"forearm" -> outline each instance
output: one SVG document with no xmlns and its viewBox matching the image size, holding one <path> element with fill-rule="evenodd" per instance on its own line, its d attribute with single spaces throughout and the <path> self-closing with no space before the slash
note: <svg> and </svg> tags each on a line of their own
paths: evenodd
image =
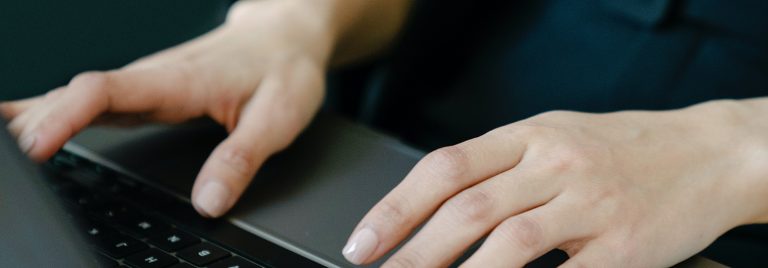
<svg viewBox="0 0 768 268">
<path fill-rule="evenodd" d="M 226 23 L 235 26 L 245 26 L 262 23 L 265 16 L 273 18 L 274 27 L 279 27 L 284 34 L 298 36 L 293 40 L 301 40 L 306 44 L 305 49 L 316 55 L 328 65 L 333 66 L 339 66 L 360 60 L 380 52 L 386 48 L 396 36 L 405 20 L 411 0 L 266 0 L 262 1 L 240 1 L 231 9 Z"/>
</svg>

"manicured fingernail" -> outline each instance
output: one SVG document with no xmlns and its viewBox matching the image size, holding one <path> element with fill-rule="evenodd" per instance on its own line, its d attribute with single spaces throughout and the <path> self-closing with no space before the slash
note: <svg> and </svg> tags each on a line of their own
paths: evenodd
<svg viewBox="0 0 768 268">
<path fill-rule="evenodd" d="M 342 252 L 346 259 L 352 263 L 358 265 L 362 264 L 366 260 L 373 254 L 378 245 L 379 241 L 377 235 L 368 227 L 361 229 L 352 236 L 344 248 Z"/>
<path fill-rule="evenodd" d="M 21 149 L 24 154 L 28 154 L 33 148 L 35 144 L 36 140 L 36 137 L 32 135 L 28 136 L 26 136 L 20 139 L 19 144 L 20 149 Z"/>
<path fill-rule="evenodd" d="M 229 202 L 230 194 L 229 188 L 216 180 L 210 180 L 203 185 L 194 201 L 196 206 L 209 216 L 216 217 L 223 215 Z"/>
</svg>

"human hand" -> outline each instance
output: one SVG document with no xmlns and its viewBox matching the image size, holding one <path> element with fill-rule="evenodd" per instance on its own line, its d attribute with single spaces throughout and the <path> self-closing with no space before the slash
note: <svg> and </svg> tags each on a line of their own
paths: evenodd
<svg viewBox="0 0 768 268">
<path fill-rule="evenodd" d="M 401 183 L 368 212 L 356 228 L 343 252 L 347 259 L 356 264 L 373 262 L 395 247 L 425 221 L 423 228 L 388 260 L 382 267 L 445 267 L 452 263 L 472 244 L 487 235 L 483 245 L 461 266 L 468 267 L 521 267 L 555 247 L 564 250 L 571 257 L 562 267 L 659 267 L 670 266 L 698 252 L 727 230 L 738 225 L 768 220 L 768 173 L 765 166 L 767 124 L 748 119 L 763 112 L 750 111 L 745 104 L 730 101 L 717 101 L 674 111 L 656 112 L 622 112 L 603 114 L 567 112 L 550 112 L 499 128 L 477 138 L 433 152 L 420 161 Z"/>
<path fill-rule="evenodd" d="M 139 60 L 120 69 L 103 72 L 89 72 L 76 76 L 68 85 L 52 91 L 47 95 L 0 105 L 0 110 L 4 116 L 13 119 L 9 126 L 12 133 L 18 137 L 22 148 L 33 159 L 42 161 L 53 155 L 68 139 L 94 121 L 115 124 L 153 122 L 175 123 L 198 117 L 209 116 L 229 130 L 231 135 L 214 150 L 200 172 L 192 193 L 193 204 L 200 214 L 210 217 L 218 217 L 227 211 L 240 196 L 264 160 L 270 155 L 287 146 L 309 122 L 321 104 L 324 93 L 324 77 L 332 41 L 319 18 L 311 9 L 298 6 L 296 1 L 242 1 L 231 10 L 225 25 L 197 39 Z"/>
</svg>

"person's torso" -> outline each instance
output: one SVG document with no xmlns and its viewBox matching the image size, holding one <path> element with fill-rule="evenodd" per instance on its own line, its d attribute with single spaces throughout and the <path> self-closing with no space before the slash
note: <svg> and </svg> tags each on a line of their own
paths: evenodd
<svg viewBox="0 0 768 268">
<path fill-rule="evenodd" d="M 549 110 L 561 109 L 591 112 L 604 112 L 628 109 L 673 109 L 712 99 L 754 97 L 768 94 L 768 2 L 761 0 L 718 1 L 710 0 L 687 1 L 677 0 L 628 0 L 624 1 L 596 0 L 578 1 L 551 0 L 547 1 L 521 1 L 475 2 L 435 1 L 422 3 L 392 60 L 374 115 L 373 124 L 402 136 L 412 143 L 431 149 L 474 137 L 494 128 Z"/>
</svg>

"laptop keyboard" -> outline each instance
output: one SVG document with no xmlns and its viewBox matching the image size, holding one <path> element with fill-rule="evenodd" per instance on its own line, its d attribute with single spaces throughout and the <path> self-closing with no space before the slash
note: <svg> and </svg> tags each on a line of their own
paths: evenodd
<svg viewBox="0 0 768 268">
<path fill-rule="evenodd" d="M 60 152 L 49 161 L 45 166 L 53 188 L 65 201 L 65 206 L 70 207 L 71 214 L 79 224 L 84 235 L 98 254 L 97 267 L 108 267 L 163 268 L 168 267 L 179 268 L 188 267 L 235 268 L 268 267 L 264 263 L 241 256 L 212 241 L 184 230 L 184 228 L 162 219 L 156 212 L 150 211 L 125 197 L 129 192 L 132 196 L 161 195 L 152 191 L 152 186 L 144 185 L 117 172 L 67 152 Z"/>
</svg>

